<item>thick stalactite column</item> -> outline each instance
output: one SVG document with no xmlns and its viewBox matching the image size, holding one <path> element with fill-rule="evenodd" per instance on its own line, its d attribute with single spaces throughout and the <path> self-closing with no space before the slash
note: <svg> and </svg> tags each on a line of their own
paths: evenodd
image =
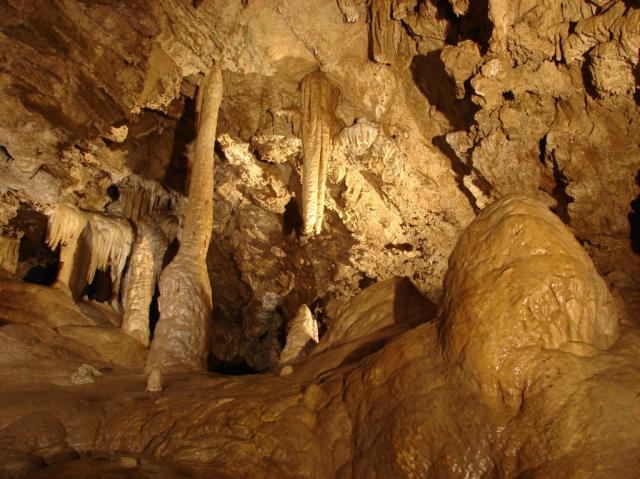
<svg viewBox="0 0 640 479">
<path fill-rule="evenodd" d="M 178 254 L 160 275 L 158 303 L 160 314 L 147 362 L 147 371 L 150 375 L 147 389 L 157 389 L 161 387 L 161 373 L 193 371 L 206 369 L 209 335 L 209 323 L 212 304 L 212 293 L 206 263 L 206 257 L 212 232 L 213 220 L 214 148 L 219 106 L 222 98 L 222 79 L 220 70 L 214 66 L 204 79 L 198 93 L 198 110 L 200 114 L 194 158 L 191 169 L 187 208 Z"/>
<path fill-rule="evenodd" d="M 80 237 L 88 222 L 86 214 L 77 209 L 75 206 L 64 204 L 58 204 L 47 211 L 48 220 L 47 237 L 46 241 L 49 247 L 54 250 L 60 245 L 60 268 L 57 275 L 56 286 L 70 295 L 79 297 L 82 293 L 80 288 L 75 288 L 76 278 L 74 278 L 74 272 L 76 269 L 76 255 L 78 251 Z"/>
<path fill-rule="evenodd" d="M 159 228 L 146 221 L 138 222 L 137 237 L 131 252 L 128 276 L 126 283 L 124 298 L 125 311 L 122 322 L 122 328 L 125 332 L 139 341 L 146 347 L 149 343 L 150 330 L 149 319 L 149 310 L 155 290 L 156 282 L 160 272 L 164 255 L 168 245 L 168 240 Z"/>
<path fill-rule="evenodd" d="M 335 96 L 331 84 L 323 73 L 315 72 L 304 77 L 301 84 L 302 128 L 303 162 L 302 194 L 303 200 L 303 235 L 319 234 L 322 228 L 327 170 L 332 146 L 331 123 L 335 102 Z"/>
</svg>

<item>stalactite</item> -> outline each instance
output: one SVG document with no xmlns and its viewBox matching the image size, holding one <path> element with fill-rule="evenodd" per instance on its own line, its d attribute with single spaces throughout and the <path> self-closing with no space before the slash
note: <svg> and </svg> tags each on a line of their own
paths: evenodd
<svg viewBox="0 0 640 479">
<path fill-rule="evenodd" d="M 130 175 L 119 183 L 117 186 L 120 193 L 120 201 L 123 214 L 135 222 L 156 210 L 165 209 L 171 209 L 176 202 L 176 195 L 166 189 L 156 181 L 147 180 L 135 175 Z"/>
<path fill-rule="evenodd" d="M 125 310 L 122 322 L 122 328 L 125 332 L 138 340 L 147 347 L 149 343 L 150 328 L 149 321 L 149 308 L 152 301 L 157 280 L 161 271 L 162 263 L 169 241 L 163 232 L 154 222 L 151 218 L 146 218 L 137 223 L 137 235 L 131 251 L 130 262 L 124 288 L 123 302 Z"/>
<path fill-rule="evenodd" d="M 370 9 L 371 47 L 373 58 L 376 62 L 386 64 L 392 64 L 395 57 L 396 50 L 395 43 L 395 22 L 392 17 L 392 0 L 370 0 Z"/>
<path fill-rule="evenodd" d="M 87 214 L 81 211 L 73 205 L 63 204 L 58 204 L 46 211 L 48 218 L 48 224 L 46 238 L 47 245 L 54 251 L 60 245 L 60 268 L 58 272 L 56 284 L 63 289 L 70 293 L 72 292 L 71 284 L 74 265 L 74 260 L 78 246 L 78 241 L 83 231 L 87 225 L 88 219 Z"/>
<path fill-rule="evenodd" d="M 96 270 L 106 270 L 109 266 L 112 283 L 112 297 L 117 300 L 120 287 L 120 280 L 130 252 L 134 236 L 131 224 L 125 219 L 91 212 L 89 216 L 89 223 L 91 230 L 90 264 L 87 273 L 86 282 L 92 283 Z"/>
<path fill-rule="evenodd" d="M 301 89 L 302 122 L 303 166 L 302 192 L 303 202 L 303 234 L 308 235 L 317 234 L 321 232 L 324 213 L 324 205 L 327 170 L 332 147 L 331 136 L 331 125 L 335 102 L 335 95 L 331 84 L 323 73 L 316 72 L 308 75 L 302 80 Z"/>
<path fill-rule="evenodd" d="M 175 257 L 162 273 L 159 282 L 160 295 L 158 301 L 160 314 L 147 362 L 146 370 L 149 375 L 147 387 L 150 391 L 162 388 L 162 374 L 167 372 L 189 371 L 206 369 L 209 335 L 209 322 L 212 304 L 211 289 L 206 260 L 213 224 L 213 207 L 214 149 L 218 115 L 222 94 L 222 77 L 219 69 L 214 66 L 204 79 L 198 93 L 197 103 L 199 118 L 194 158 L 191 169 L 187 208 L 181 236 L 181 245 Z"/>
<path fill-rule="evenodd" d="M 318 343 L 319 339 L 318 334 L 318 325 L 307 305 L 303 304 L 299 308 L 295 317 L 292 322 L 288 332 L 286 344 L 280 356 L 280 364 L 284 364 L 296 360 L 304 353 L 305 347 L 311 342 Z"/>
<path fill-rule="evenodd" d="M 0 268 L 1 268 L 11 273 L 15 273 L 18 265 L 20 241 L 23 233 L 19 233 L 18 237 L 0 236 Z"/>
</svg>

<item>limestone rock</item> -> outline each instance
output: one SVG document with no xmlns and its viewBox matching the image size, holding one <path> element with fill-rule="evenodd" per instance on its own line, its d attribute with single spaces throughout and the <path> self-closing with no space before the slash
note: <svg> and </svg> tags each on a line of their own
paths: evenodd
<svg viewBox="0 0 640 479">
<path fill-rule="evenodd" d="M 490 400 L 518 406 L 525 385 L 534 380 L 526 366 L 527 360 L 536 350 L 559 350 L 582 356 L 589 356 L 611 347 L 618 338 L 620 315 L 603 279 L 599 276 L 591 260 L 559 219 L 541 204 L 522 196 L 511 195 L 504 197 L 489 207 L 463 232 L 449 260 L 450 266 L 444 283 L 445 293 L 441 307 L 439 329 L 445 353 L 451 363 L 460 367 Z"/>
</svg>

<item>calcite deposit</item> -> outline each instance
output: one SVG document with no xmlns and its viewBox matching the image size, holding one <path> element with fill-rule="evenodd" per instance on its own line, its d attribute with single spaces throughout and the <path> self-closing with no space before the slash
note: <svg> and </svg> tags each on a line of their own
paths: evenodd
<svg viewBox="0 0 640 479">
<path fill-rule="evenodd" d="M 627 0 L 225 0 L 0 1 L 0 456 L 0 477 L 468 478 L 636 477 L 639 463 L 640 326 L 640 7 Z"/>
</svg>

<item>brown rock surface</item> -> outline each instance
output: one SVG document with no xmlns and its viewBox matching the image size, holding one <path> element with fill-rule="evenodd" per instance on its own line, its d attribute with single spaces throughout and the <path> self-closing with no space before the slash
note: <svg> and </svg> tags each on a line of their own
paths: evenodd
<svg viewBox="0 0 640 479">
<path fill-rule="evenodd" d="M 0 264 L 11 276 L 0 278 L 0 461 L 4 475 L 81 476 L 89 473 L 136 477 L 545 477 L 634 477 L 638 468 L 638 338 L 640 258 L 639 8 L 633 1 L 427 0 L 169 0 L 6 2 L 0 3 Z M 145 393 L 142 369 L 149 351 L 120 329 L 127 292 L 136 290 L 135 314 L 168 358 L 210 369 L 205 373 L 156 375 Z M 207 163 L 192 156 L 197 127 L 196 92 L 211 64 L 218 66 L 223 84 L 216 132 L 206 135 Z M 321 343 L 280 377 L 279 360 L 299 307 L 304 304 L 318 321 Z M 149 258 L 136 262 L 129 249 L 146 217 L 171 241 L 159 265 L 167 277 L 158 299 Z M 62 205 L 94 221 L 49 223 L 47 215 Z M 155 321 L 173 307 L 182 319 L 177 326 Z M 317 198 L 313 236 L 309 232 L 308 196 Z M 184 251 L 178 276 L 165 267 Z M 200 243 L 186 249 L 194 225 Z M 317 191 L 304 186 L 308 178 L 318 178 Z M 120 278 L 134 278 L 133 288 L 119 286 Z M 186 193 L 203 184 L 197 202 Z M 319 88 L 310 88 L 306 80 L 322 78 Z M 447 260 L 458 242 L 445 283 Z M 308 176 L 309 159 L 321 159 Z"/>
</svg>

